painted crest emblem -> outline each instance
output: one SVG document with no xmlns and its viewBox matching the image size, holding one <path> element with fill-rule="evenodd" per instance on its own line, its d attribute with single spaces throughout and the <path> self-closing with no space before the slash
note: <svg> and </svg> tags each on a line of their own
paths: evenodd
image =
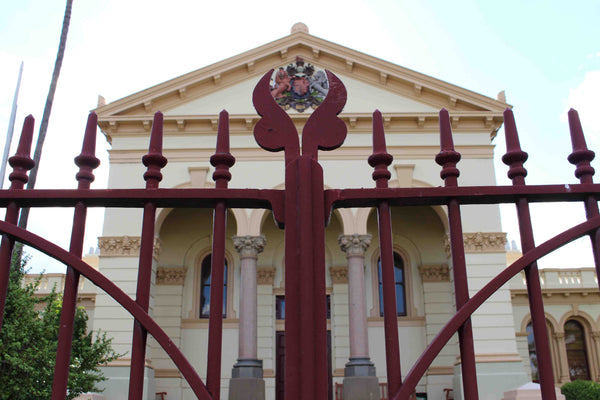
<svg viewBox="0 0 600 400">
<path fill-rule="evenodd" d="M 308 108 L 315 109 L 321 104 L 327 94 L 329 89 L 329 85 L 326 74 L 324 70 L 316 70 L 314 66 L 309 63 L 305 63 L 301 57 L 297 57 L 295 63 L 291 63 L 286 67 L 280 67 L 274 71 L 271 81 L 271 94 L 278 104 L 287 110 L 293 107 L 297 112 L 302 112 Z"/>
</svg>

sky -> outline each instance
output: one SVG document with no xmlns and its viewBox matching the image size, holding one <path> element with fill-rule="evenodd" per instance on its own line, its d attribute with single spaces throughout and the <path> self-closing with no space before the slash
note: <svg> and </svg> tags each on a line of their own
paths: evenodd
<svg viewBox="0 0 600 400">
<path fill-rule="evenodd" d="M 96 107 L 99 94 L 110 102 L 288 35 L 294 22 L 305 22 L 311 34 L 493 98 L 503 89 L 514 111 L 523 150 L 529 153 L 527 184 L 577 183 L 573 167 L 566 159 L 571 150 L 566 113 L 570 107 L 578 109 L 590 149 L 600 151 L 600 1 L 453 1 L 327 1 L 283 5 L 259 0 L 206 2 L 190 1 L 127 1 L 98 0 L 74 2 L 65 56 L 53 108 L 36 188 L 74 188 L 76 168 L 72 160 L 79 152 L 88 112 Z M 36 119 L 36 136 L 43 111 L 59 41 L 65 2 L 56 0 L 0 1 L 0 142 L 4 144 L 20 63 L 25 62 L 11 154 L 13 155 L 25 115 L 32 114 Z M 533 204 L 532 209 L 537 244 L 585 219 L 582 204 Z M 28 229 L 68 248 L 73 209 L 32 210 Z M 541 260 L 540 266 L 548 268 L 593 267 L 588 239 L 582 239 Z M 98 157 L 102 160 L 91 188 L 106 188 L 108 175 L 107 142 L 98 129 Z M 95 246 L 102 227 L 102 209 L 90 209 L 84 249 Z M 514 205 L 502 205 L 502 227 L 510 239 L 519 242 Z M 30 272 L 64 272 L 64 267 L 33 251 Z M 500 158 L 505 151 L 502 128 L 495 139 L 497 184 L 510 185 Z M 595 160 L 592 165 L 598 170 L 600 164 Z"/>
</svg>

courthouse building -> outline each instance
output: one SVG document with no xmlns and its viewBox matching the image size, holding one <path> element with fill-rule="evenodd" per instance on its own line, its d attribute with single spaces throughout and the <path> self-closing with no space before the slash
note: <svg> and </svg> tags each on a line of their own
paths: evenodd
<svg viewBox="0 0 600 400">
<path fill-rule="evenodd" d="M 252 92 L 259 79 L 269 70 L 275 70 L 271 83 L 272 95 L 300 130 L 328 91 L 325 68 L 338 76 L 348 91 L 348 101 L 340 116 L 349 128 L 343 147 L 319 154 L 326 188 L 375 187 L 366 159 L 372 152 L 372 112 L 378 108 L 383 114 L 388 150 L 393 156 L 391 187 L 440 187 L 440 168 L 433 159 L 439 151 L 438 111 L 443 107 L 450 111 L 456 148 L 462 155 L 460 185 L 495 185 L 493 140 L 503 122 L 502 113 L 507 106 L 502 94 L 496 100 L 311 35 L 304 24 L 295 24 L 290 35 L 97 108 L 99 126 L 111 145 L 108 188 L 144 187 L 142 157 L 147 151 L 153 113 L 164 112 L 164 154 L 168 159 L 161 188 L 213 188 L 209 159 L 215 150 L 218 113 L 225 108 L 230 114 L 231 152 L 235 157 L 230 188 L 284 188 L 284 154 L 263 151 L 255 142 L 252 129 L 259 118 L 252 104 Z M 283 399 L 283 360 L 285 341 L 284 235 L 267 209 L 232 209 L 228 211 L 227 229 L 221 396 L 226 399 L 236 377 L 251 376 L 264 382 L 266 400 Z M 344 378 L 364 374 L 384 385 L 387 381 L 376 212 L 371 208 L 336 209 L 325 232 L 328 346 L 331 397 L 338 397 Z M 158 209 L 157 216 L 150 313 L 185 354 L 203 378 L 206 374 L 212 222 L 212 209 Z M 455 310 L 446 208 L 423 206 L 391 209 L 402 372 L 406 373 Z M 527 339 L 528 310 L 523 304 L 523 292 L 502 288 L 472 317 L 479 387 L 484 399 L 501 399 L 504 391 L 520 386 L 531 379 Z M 478 290 L 506 266 L 505 238 L 497 205 L 464 206 L 462 211 L 469 289 Z M 127 293 L 135 298 L 142 209 L 106 209 L 102 236 L 99 240 L 99 270 Z M 93 329 L 101 329 L 113 338 L 113 348 L 124 356 L 105 367 L 105 399 L 126 399 L 129 374 L 132 318 L 107 295 L 98 290 L 93 307 Z M 560 382 L 569 381 L 569 356 L 564 344 L 568 321 L 575 321 L 582 330 L 590 378 L 598 380 L 598 311 L 562 304 L 563 314 L 551 315 L 554 348 L 561 357 L 555 374 Z M 461 398 L 461 367 L 456 337 L 443 350 L 416 387 L 420 398 L 443 399 L 451 388 L 455 399 Z M 154 399 L 155 393 L 166 392 L 169 400 L 194 398 L 192 392 L 164 351 L 150 338 L 146 366 L 146 398 Z M 575 297 L 598 302 L 597 290 L 572 290 L 573 297 L 548 296 L 565 300 Z M 351 358 L 371 367 L 354 369 Z"/>
</svg>

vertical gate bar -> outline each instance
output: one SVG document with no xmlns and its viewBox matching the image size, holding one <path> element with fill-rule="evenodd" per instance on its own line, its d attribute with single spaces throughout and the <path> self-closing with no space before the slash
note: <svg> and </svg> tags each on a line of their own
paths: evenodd
<svg viewBox="0 0 600 400">
<path fill-rule="evenodd" d="M 450 233 L 451 255 L 452 259 L 456 307 L 458 311 L 469 299 L 469 295 L 461 216 L 460 205 L 457 199 L 451 198 L 448 203 L 448 214 Z M 452 136 L 452 132 L 448 110 L 442 109 L 439 114 L 440 132 L 440 152 L 436 157 L 436 161 L 442 168 L 440 176 L 444 181 L 446 187 L 457 187 L 459 172 L 455 165 L 461 158 L 461 154 L 455 151 Z M 478 400 L 478 394 L 475 353 L 471 320 L 470 318 L 458 329 L 461 360 L 461 366 L 463 386 L 465 399 L 470 400 Z"/>
<path fill-rule="evenodd" d="M 30 115 L 25 118 L 16 154 L 9 159 L 9 163 L 13 168 L 13 172 L 8 176 L 11 183 L 9 190 L 22 190 L 28 179 L 27 171 L 31 170 L 35 164 L 30 156 L 34 125 L 35 119 Z M 0 331 L 2 328 L 3 318 L 12 261 L 12 253 L 14 245 L 14 240 L 3 234 L 0 246 Z M 16 225 L 18 221 L 19 213 L 19 207 L 13 202 L 8 203 L 5 217 L 5 221 L 11 224 Z"/>
<path fill-rule="evenodd" d="M 569 162 L 576 165 L 575 177 L 579 178 L 581 184 L 593 184 L 593 176 L 595 172 L 594 168 L 589 164 L 595 157 L 594 152 L 588 149 L 581 125 L 578 113 L 575 109 L 570 109 L 568 113 L 571 138 L 573 151 L 568 157 Z M 590 237 L 597 276 L 600 277 L 600 229 L 589 235 Z M 586 215 L 588 220 L 600 215 L 598 204 L 594 196 L 590 195 L 585 197 L 584 204 Z"/>
<path fill-rule="evenodd" d="M 136 301 L 147 313 L 149 309 L 153 257 L 156 205 L 151 201 L 146 201 L 144 205 L 138 275 L 136 293 Z M 162 178 L 161 169 L 167 164 L 167 160 L 162 154 L 163 124 L 163 113 L 157 112 L 154 117 L 148 153 L 142 157 L 142 162 L 148 168 L 144 175 L 147 190 L 157 189 Z M 143 396 L 143 385 L 146 354 L 147 332 L 138 321 L 134 319 L 131 360 L 129 391 L 129 400 L 141 400 Z"/>
<path fill-rule="evenodd" d="M 390 398 L 399 391 L 402 384 L 396 302 L 395 273 L 394 274 L 391 214 L 389 201 L 381 201 L 377 208 L 380 248 L 380 259 L 382 270 L 384 325 L 386 352 L 386 365 L 388 377 L 388 391 Z M 387 152 L 382 115 L 377 109 L 373 114 L 373 154 L 369 157 L 368 162 L 374 169 L 372 176 L 376 183 L 376 188 L 387 188 L 391 174 L 388 170 L 388 166 L 393 162 L 393 156 Z"/>
<path fill-rule="evenodd" d="M 227 208 L 224 200 L 218 200 L 214 206 L 213 231 L 213 238 L 211 262 L 211 277 L 210 300 L 209 327 L 207 366 L 207 388 L 214 400 L 218 400 L 220 396 L 222 337 L 224 267 L 225 258 L 226 218 Z M 210 157 L 210 162 L 215 168 L 213 175 L 216 188 L 226 189 L 231 176 L 229 169 L 235 162 L 235 158 L 230 154 L 229 137 L 229 123 L 227 111 L 220 111 L 215 155 Z"/>
<path fill-rule="evenodd" d="M 544 400 L 556 400 L 555 387 L 555 381 L 552 369 L 551 353 L 545 317 L 542 293 L 537 263 L 533 263 L 525 269 L 526 282 L 538 363 L 541 393 Z M 512 181 L 513 186 L 526 186 L 525 179 L 527 172 L 523 165 L 529 155 L 521 149 L 513 113 L 508 107 L 504 113 L 504 117 L 507 152 L 502 158 L 503 162 L 509 166 L 508 176 Z M 524 253 L 535 248 L 535 244 L 530 214 L 529 201 L 525 198 L 519 197 L 516 202 L 517 213 L 522 247 Z"/>
<path fill-rule="evenodd" d="M 298 219 L 299 211 L 296 207 L 300 190 L 297 183 L 298 177 L 296 164 L 298 159 L 286 163 L 285 175 L 285 229 L 284 233 L 285 249 L 285 272 L 284 276 L 285 282 L 285 328 L 284 383 L 284 394 L 286 400 L 296 400 L 301 399 L 301 375 L 302 371 L 301 362 L 301 348 L 300 341 L 301 321 L 300 302 L 306 300 L 310 304 L 313 300 L 310 296 L 302 297 L 300 279 L 300 262 L 302 254 L 300 246 L 294 245 L 300 241 L 297 225 L 301 223 Z"/>
<path fill-rule="evenodd" d="M 326 283 L 325 278 L 326 274 L 325 263 L 325 227 L 323 169 L 314 159 L 310 159 L 311 183 L 313 227 L 310 237 L 312 241 L 314 258 L 313 263 L 313 284 L 315 303 L 311 313 L 315 324 L 313 340 L 315 358 L 312 370 L 314 371 L 315 387 L 314 399 L 328 399 L 328 369 L 327 346 L 327 322 Z M 307 306 L 305 311 L 311 311 Z"/>
<path fill-rule="evenodd" d="M 67 389 L 73 332 L 73 326 L 76 309 L 78 286 L 80 277 L 80 273 L 67 265 L 60 320 L 58 343 L 52 390 L 52 400 L 63 400 L 67 394 Z M 99 159 L 95 157 L 97 115 L 92 111 L 88 117 L 81 154 L 75 158 L 75 162 L 80 168 L 76 176 L 78 183 L 78 190 L 89 190 L 91 182 L 95 179 L 93 171 L 100 163 Z M 78 257 L 82 257 L 87 209 L 83 202 L 79 202 L 75 205 L 70 245 L 70 252 Z"/>
</svg>

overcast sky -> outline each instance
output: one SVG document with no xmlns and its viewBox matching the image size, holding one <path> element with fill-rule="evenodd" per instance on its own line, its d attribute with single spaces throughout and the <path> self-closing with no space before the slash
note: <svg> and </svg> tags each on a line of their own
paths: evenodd
<svg viewBox="0 0 600 400">
<path fill-rule="evenodd" d="M 569 107 L 578 108 L 590 148 L 599 151 L 600 144 L 600 3 L 596 1 L 388 1 L 365 1 L 280 3 L 259 1 L 244 2 L 152 1 L 75 1 L 65 57 L 53 108 L 37 188 L 75 188 L 73 157 L 78 154 L 88 111 L 96 107 L 99 94 L 109 102 L 288 35 L 293 24 L 300 21 L 307 24 L 311 34 L 494 98 L 505 89 L 508 103 L 513 105 L 523 149 L 529 153 L 527 183 L 577 183 L 566 157 L 571 152 L 566 114 Z M 0 141 L 3 148 L 20 62 L 25 62 L 12 154 L 25 116 L 32 113 L 36 119 L 36 134 L 42 114 L 58 45 L 65 3 L 57 0 L 21 0 L 0 2 Z M 533 206 L 537 244 L 585 218 L 581 205 L 554 204 Z M 30 218 L 30 230 L 53 239 L 67 249 L 73 210 L 33 211 Z M 581 241 L 540 262 L 543 267 L 592 267 L 588 241 Z M 108 144 L 99 131 L 98 153 L 102 161 L 93 188 L 106 188 Z M 96 245 L 96 237 L 101 234 L 102 209 L 90 212 L 86 238 L 86 249 Z M 509 184 L 505 166 L 498 160 L 505 150 L 502 129 L 495 141 L 498 184 Z M 519 242 L 513 206 L 502 206 L 503 229 Z M 35 253 L 31 262 L 32 271 L 62 272 L 64 268 Z"/>
</svg>

